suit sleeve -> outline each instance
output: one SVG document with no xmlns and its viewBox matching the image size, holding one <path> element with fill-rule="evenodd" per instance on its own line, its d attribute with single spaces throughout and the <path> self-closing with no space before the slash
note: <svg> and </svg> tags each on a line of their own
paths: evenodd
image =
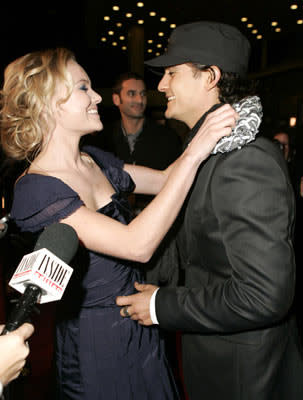
<svg viewBox="0 0 303 400">
<path fill-rule="evenodd" d="M 223 243 L 226 255 L 226 271 L 232 271 L 224 277 L 216 277 L 212 283 L 204 287 L 192 288 L 185 287 L 173 288 L 160 288 L 156 298 L 156 311 L 160 326 L 169 329 L 181 329 L 187 331 L 205 333 L 215 332 L 222 333 L 230 333 L 270 326 L 285 317 L 293 301 L 295 285 L 295 264 L 292 243 L 292 233 L 294 218 L 294 201 L 292 189 L 283 162 L 274 151 L 268 151 L 253 144 L 240 150 L 221 156 L 216 166 L 210 183 L 211 199 L 214 213 L 218 221 L 220 239 Z"/>
</svg>

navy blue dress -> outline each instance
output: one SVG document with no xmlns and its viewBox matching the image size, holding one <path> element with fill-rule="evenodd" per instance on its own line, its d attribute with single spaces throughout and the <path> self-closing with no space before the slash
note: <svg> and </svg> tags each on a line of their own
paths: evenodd
<svg viewBox="0 0 303 400">
<path fill-rule="evenodd" d="M 130 319 L 120 317 L 120 307 L 116 306 L 115 300 L 118 295 L 126 295 L 134 293 L 134 281 L 142 281 L 140 272 L 134 268 L 130 262 L 89 251 L 81 245 L 71 265 L 75 269 L 72 278 L 58 306 L 58 320 L 56 328 L 56 360 L 58 380 L 58 399 L 89 400 L 160 400 L 178 398 L 176 387 L 164 353 L 163 343 L 157 327 L 143 327 Z M 11 214 L 22 231 L 38 232 L 45 227 L 66 217 L 79 208 L 83 203 L 78 194 L 58 178 L 36 174 L 27 174 L 17 181 Z M 113 186 L 116 192 L 112 197 L 112 201 L 98 211 L 127 225 L 132 217 L 125 194 L 134 190 L 134 184 L 129 175 L 123 171 L 123 162 L 98 149 L 88 148 L 86 150 L 100 167 Z"/>
</svg>

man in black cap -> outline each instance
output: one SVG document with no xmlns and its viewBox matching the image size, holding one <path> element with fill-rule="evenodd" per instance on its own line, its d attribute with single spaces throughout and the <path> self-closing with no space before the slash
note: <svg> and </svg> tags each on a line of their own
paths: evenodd
<svg viewBox="0 0 303 400">
<path fill-rule="evenodd" d="M 295 287 L 295 265 L 292 238 L 294 223 L 294 198 L 283 155 L 272 142 L 263 137 L 255 138 L 262 116 L 259 98 L 250 94 L 249 82 L 245 80 L 250 50 L 249 42 L 235 27 L 219 23 L 203 21 L 180 26 L 172 33 L 166 53 L 148 62 L 149 66 L 166 68 L 158 87 L 167 97 L 166 117 L 181 120 L 191 128 L 187 141 L 188 145 L 208 113 L 226 103 L 233 104 L 240 116 L 231 136 L 221 139 L 211 156 L 202 165 L 180 216 L 181 224 L 175 240 L 166 251 L 158 271 L 160 286 L 136 284 L 137 294 L 116 299 L 121 307 L 121 316 L 128 316 L 147 326 L 157 322 L 161 328 L 182 331 L 182 357 L 186 390 L 190 399 L 221 400 L 297 400 L 303 398 L 303 362 L 299 347 L 296 325 L 291 312 Z M 175 276 L 177 263 L 185 278 L 183 286 L 164 288 L 163 284 Z"/>
</svg>

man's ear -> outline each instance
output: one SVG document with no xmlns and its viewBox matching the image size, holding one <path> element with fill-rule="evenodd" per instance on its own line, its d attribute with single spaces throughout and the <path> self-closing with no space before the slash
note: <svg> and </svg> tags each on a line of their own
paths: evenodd
<svg viewBox="0 0 303 400">
<path fill-rule="evenodd" d="M 221 77 L 221 72 L 218 66 L 212 65 L 207 72 L 208 72 L 207 85 L 208 90 L 210 90 L 214 88 L 217 84 Z"/>
<path fill-rule="evenodd" d="M 119 94 L 114 93 L 112 96 L 112 100 L 114 104 L 114 105 L 118 107 L 120 104 L 121 103 Z"/>
</svg>

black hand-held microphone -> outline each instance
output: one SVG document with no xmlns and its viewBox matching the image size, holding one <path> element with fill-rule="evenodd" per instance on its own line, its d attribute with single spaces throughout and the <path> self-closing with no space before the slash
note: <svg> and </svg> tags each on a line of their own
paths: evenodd
<svg viewBox="0 0 303 400">
<path fill-rule="evenodd" d="M 29 317 L 33 310 L 36 303 L 43 303 L 58 300 L 61 298 L 73 271 L 72 268 L 67 265 L 75 255 L 78 247 L 78 237 L 74 229 L 69 225 L 62 223 L 54 223 L 46 228 L 41 234 L 38 239 L 33 252 L 23 257 L 8 285 L 10 285 L 23 294 L 18 301 L 9 317 L 1 336 L 16 329 L 24 323 Z"/>
</svg>

